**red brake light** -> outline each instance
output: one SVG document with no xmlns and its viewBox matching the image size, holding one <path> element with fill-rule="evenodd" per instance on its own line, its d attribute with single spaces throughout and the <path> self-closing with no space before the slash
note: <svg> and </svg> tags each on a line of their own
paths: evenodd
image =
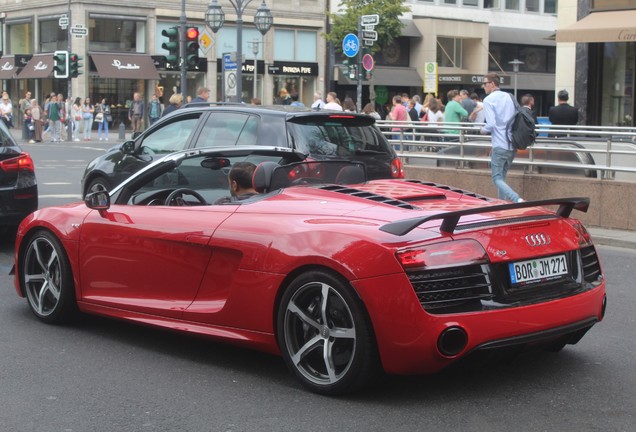
<svg viewBox="0 0 636 432">
<path fill-rule="evenodd" d="M 405 178 L 404 168 L 402 162 L 400 158 L 396 158 L 391 161 L 391 166 L 390 164 L 392 178 L 401 179 Z"/>
<path fill-rule="evenodd" d="M 579 246 L 586 246 L 592 244 L 592 240 L 590 234 L 585 227 L 580 221 L 576 220 L 572 220 L 570 223 L 577 233 L 577 235 L 579 242 Z"/>
<path fill-rule="evenodd" d="M 34 164 L 32 159 L 28 153 L 22 153 L 17 157 L 13 158 L 0 162 L 0 168 L 6 172 L 23 171 L 34 172 Z"/>
<path fill-rule="evenodd" d="M 412 249 L 398 251 L 396 255 L 404 269 L 415 268 L 432 268 L 453 266 L 457 266 L 482 262 L 487 261 L 487 254 L 481 244 L 474 240 L 459 240 L 433 244 Z"/>
</svg>

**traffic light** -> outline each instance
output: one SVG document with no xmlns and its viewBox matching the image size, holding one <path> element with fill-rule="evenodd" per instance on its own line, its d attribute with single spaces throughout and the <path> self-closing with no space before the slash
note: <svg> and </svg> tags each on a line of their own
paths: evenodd
<svg viewBox="0 0 636 432">
<path fill-rule="evenodd" d="M 79 63 L 82 59 L 80 56 L 75 53 L 71 53 L 69 57 L 69 69 L 68 76 L 72 78 L 76 78 L 83 73 L 79 70 L 83 67 L 83 64 Z"/>
<path fill-rule="evenodd" d="M 171 69 L 177 69 L 179 66 L 179 31 L 178 27 L 171 27 L 163 30 L 161 35 L 168 38 L 168 42 L 164 42 L 162 45 L 162 49 L 167 50 L 168 54 L 166 57 L 166 68 Z"/>
<path fill-rule="evenodd" d="M 59 50 L 54 52 L 54 65 L 53 69 L 54 73 L 54 78 L 59 78 L 64 79 L 68 78 L 69 74 L 69 57 L 67 51 L 61 51 Z"/>
<path fill-rule="evenodd" d="M 185 55 L 186 67 L 187 70 L 194 70 L 198 69 L 199 57 L 199 31 L 197 27 L 191 27 L 186 29 L 186 51 Z"/>
</svg>

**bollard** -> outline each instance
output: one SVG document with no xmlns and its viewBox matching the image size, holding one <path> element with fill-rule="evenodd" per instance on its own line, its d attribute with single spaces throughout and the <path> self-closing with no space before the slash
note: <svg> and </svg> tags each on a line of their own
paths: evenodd
<svg viewBox="0 0 636 432">
<path fill-rule="evenodd" d="M 119 140 L 124 141 L 125 139 L 125 126 L 123 122 L 120 122 L 118 132 L 119 137 L 118 135 Z"/>
</svg>

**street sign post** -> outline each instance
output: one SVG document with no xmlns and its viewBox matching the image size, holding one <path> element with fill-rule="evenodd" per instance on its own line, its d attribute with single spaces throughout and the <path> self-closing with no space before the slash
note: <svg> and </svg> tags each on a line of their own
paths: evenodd
<svg viewBox="0 0 636 432">
<path fill-rule="evenodd" d="M 377 14 L 373 14 L 369 15 L 365 15 L 361 16 L 361 25 L 364 26 L 374 26 L 378 24 L 379 24 L 379 15 Z"/>
<path fill-rule="evenodd" d="M 365 40 L 377 41 L 378 36 L 376 31 L 364 30 L 362 32 L 362 38 Z"/>
<path fill-rule="evenodd" d="M 223 98 L 225 102 L 228 97 L 237 97 L 237 71 L 238 65 L 236 61 L 236 53 L 224 53 L 223 56 L 224 85 L 224 93 Z"/>
<path fill-rule="evenodd" d="M 362 64 L 363 68 L 367 71 L 371 71 L 373 69 L 374 65 L 374 60 L 372 56 L 372 55 L 367 53 L 363 56 L 362 60 Z"/>
<path fill-rule="evenodd" d="M 70 28 L 71 35 L 72 34 L 76 36 L 74 37 L 81 38 L 82 38 L 88 35 L 88 29 L 86 26 L 80 25 L 76 25 Z"/>
</svg>

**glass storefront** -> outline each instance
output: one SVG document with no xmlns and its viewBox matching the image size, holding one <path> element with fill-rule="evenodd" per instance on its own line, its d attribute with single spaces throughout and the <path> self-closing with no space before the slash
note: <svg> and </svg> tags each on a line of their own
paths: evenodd
<svg viewBox="0 0 636 432">
<path fill-rule="evenodd" d="M 607 109 L 601 110 L 601 125 L 630 126 L 634 125 L 635 108 L 634 103 L 634 88 L 636 61 L 636 43 L 611 42 L 613 43 L 604 43 L 603 56 L 603 75 L 601 95 L 602 99 L 601 105 Z"/>
</svg>

